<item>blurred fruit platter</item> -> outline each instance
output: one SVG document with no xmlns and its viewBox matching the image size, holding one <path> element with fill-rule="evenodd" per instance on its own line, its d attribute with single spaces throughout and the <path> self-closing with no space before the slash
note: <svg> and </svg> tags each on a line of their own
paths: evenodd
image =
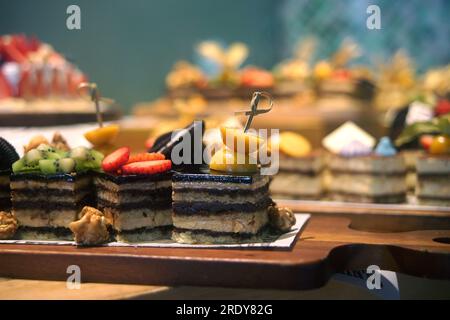
<svg viewBox="0 0 450 320">
<path fill-rule="evenodd" d="M 21 34 L 0 36 L 0 126 L 48 126 L 56 124 L 60 125 L 91 122 L 95 121 L 95 112 L 90 101 L 79 95 L 78 88 L 80 84 L 87 81 L 87 76 L 72 63 L 50 45 L 41 41 L 35 37 L 28 37 Z M 100 106 L 101 110 L 104 115 L 105 120 L 115 120 L 121 117 L 120 108 L 112 102 L 102 102 Z"/>
</svg>

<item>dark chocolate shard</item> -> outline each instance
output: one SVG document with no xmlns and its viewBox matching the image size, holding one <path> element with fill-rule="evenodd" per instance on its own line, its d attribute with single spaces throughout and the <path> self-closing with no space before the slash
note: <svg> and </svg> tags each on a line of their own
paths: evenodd
<svg viewBox="0 0 450 320">
<path fill-rule="evenodd" d="M 193 168 L 199 165 L 203 164 L 203 152 L 204 148 L 203 141 L 203 136 L 205 128 L 204 121 L 195 121 L 183 129 L 166 133 L 158 137 L 152 147 L 147 152 L 156 152 L 164 154 L 167 159 L 172 159 L 172 149 L 179 144 L 189 138 L 190 140 L 190 152 L 189 163 L 178 164 L 174 163 L 174 167 L 181 168 Z M 183 158 L 183 152 L 181 152 L 179 157 Z M 196 156 L 195 153 L 201 153 Z"/>
<path fill-rule="evenodd" d="M 7 169 L 11 169 L 12 164 L 18 160 L 19 160 L 19 156 L 16 151 L 14 147 L 7 141 L 4 139 L 0 137 L 0 169 L 6 170 Z"/>
</svg>

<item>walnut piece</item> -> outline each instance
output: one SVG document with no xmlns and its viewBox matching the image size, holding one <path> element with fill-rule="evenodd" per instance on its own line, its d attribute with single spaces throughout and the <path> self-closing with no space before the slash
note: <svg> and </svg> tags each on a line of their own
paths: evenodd
<svg viewBox="0 0 450 320">
<path fill-rule="evenodd" d="M 51 146 L 59 150 L 68 151 L 70 150 L 70 146 L 68 144 L 66 140 L 59 132 L 55 132 L 53 136 Z"/>
<path fill-rule="evenodd" d="M 29 150 L 37 148 L 38 146 L 42 144 L 46 144 L 49 145 L 49 141 L 42 135 L 37 135 L 33 137 L 32 138 L 24 148 L 24 153 L 28 152 Z"/>
<path fill-rule="evenodd" d="M 13 213 L 3 212 L 5 211 L 0 211 L 0 240 L 4 240 L 12 238 L 16 232 L 18 227 L 18 223 Z"/>
<path fill-rule="evenodd" d="M 96 209 L 91 207 L 85 206 L 80 213 L 80 219 L 69 224 L 69 227 L 74 234 L 75 240 L 77 244 L 84 245 L 96 245 L 108 242 L 110 238 L 110 235 L 108 229 L 109 225 L 111 224 L 109 219 L 100 211 Z"/>
<path fill-rule="evenodd" d="M 286 232 L 290 231 L 291 227 L 295 224 L 296 220 L 295 216 L 291 209 L 286 207 L 278 207 L 275 205 L 270 206 L 268 211 L 269 217 L 269 222 L 273 227 L 282 232 Z"/>
</svg>

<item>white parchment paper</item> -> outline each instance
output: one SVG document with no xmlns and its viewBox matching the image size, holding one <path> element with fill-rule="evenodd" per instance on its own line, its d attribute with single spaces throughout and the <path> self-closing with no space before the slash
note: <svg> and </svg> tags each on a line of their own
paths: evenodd
<svg viewBox="0 0 450 320">
<path fill-rule="evenodd" d="M 221 245 L 217 244 L 204 245 L 194 244 L 180 244 L 170 240 L 155 241 L 140 243 L 130 243 L 114 242 L 108 243 L 102 246 L 123 247 L 159 247 L 182 248 L 247 248 L 251 247 L 262 248 L 288 248 L 292 246 L 295 240 L 303 228 L 310 217 L 310 214 L 295 214 L 296 218 L 296 224 L 292 227 L 290 231 L 280 236 L 275 240 L 271 242 L 236 244 L 225 244 Z M 27 240 L 26 240 L 0 240 L 0 244 L 25 244 L 48 245 L 77 245 L 74 241 Z"/>
</svg>

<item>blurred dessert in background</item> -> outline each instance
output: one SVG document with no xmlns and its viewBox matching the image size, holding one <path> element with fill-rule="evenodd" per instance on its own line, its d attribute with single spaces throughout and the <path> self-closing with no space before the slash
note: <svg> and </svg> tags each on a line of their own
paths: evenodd
<svg viewBox="0 0 450 320">
<path fill-rule="evenodd" d="M 312 37 L 308 37 L 297 44 L 293 57 L 280 62 L 273 70 L 276 82 L 276 85 L 274 89 L 276 95 L 282 96 L 302 93 L 309 88 L 312 74 L 311 66 L 310 66 L 313 55 L 317 46 L 317 40 Z"/>
<path fill-rule="evenodd" d="M 407 126 L 396 140 L 396 144 L 400 147 L 407 145 L 412 146 L 414 141 L 418 141 L 419 148 L 423 150 L 415 159 L 415 164 L 417 175 L 417 181 L 415 191 L 419 204 L 450 206 L 450 111 L 445 114 L 433 118 L 429 121 L 422 121 L 413 123 Z"/>
<path fill-rule="evenodd" d="M 359 106 L 365 106 L 371 102 L 374 92 L 375 86 L 372 78 L 373 76 L 369 69 L 365 67 L 350 67 L 351 60 L 355 59 L 361 55 L 361 49 L 355 42 L 349 39 L 344 39 L 340 47 L 329 60 L 323 60 L 318 62 L 314 68 L 314 78 L 317 84 L 318 96 L 317 106 L 332 108 Z"/>
<path fill-rule="evenodd" d="M 388 137 L 382 137 L 374 150 L 376 139 L 351 122 L 347 122 L 326 137 L 323 142 L 324 146 L 331 152 L 328 161 L 328 168 L 330 175 L 327 187 L 330 199 L 338 201 L 380 203 L 401 203 L 406 201 L 406 166 L 403 156 L 399 154 Z"/>
<path fill-rule="evenodd" d="M 323 154 L 319 151 L 313 151 L 309 141 L 302 136 L 292 132 L 283 132 L 277 137 L 272 137 L 271 141 L 271 145 L 277 143 L 280 154 L 279 161 L 279 171 L 273 178 L 270 185 L 270 189 L 271 193 L 274 198 L 283 198 L 305 200 L 317 200 L 321 198 L 324 192 L 322 172 L 325 166 Z"/>
<path fill-rule="evenodd" d="M 381 111 L 396 110 L 410 103 L 412 98 L 416 92 L 417 78 L 414 64 L 411 58 L 403 51 L 399 50 L 390 60 L 384 63 L 379 63 L 377 74 L 377 89 L 374 101 L 374 104 L 377 109 Z"/>
<path fill-rule="evenodd" d="M 42 42 L 35 37 L 28 37 L 22 34 L 0 36 L 0 88 L 0 126 L 39 126 L 52 125 L 56 122 L 60 124 L 66 124 L 95 121 L 94 111 L 90 102 L 80 97 L 78 93 L 78 85 L 87 80 L 87 76 L 50 45 Z M 102 102 L 100 106 L 106 120 L 120 118 L 120 113 L 116 106 L 108 105 Z"/>
</svg>

